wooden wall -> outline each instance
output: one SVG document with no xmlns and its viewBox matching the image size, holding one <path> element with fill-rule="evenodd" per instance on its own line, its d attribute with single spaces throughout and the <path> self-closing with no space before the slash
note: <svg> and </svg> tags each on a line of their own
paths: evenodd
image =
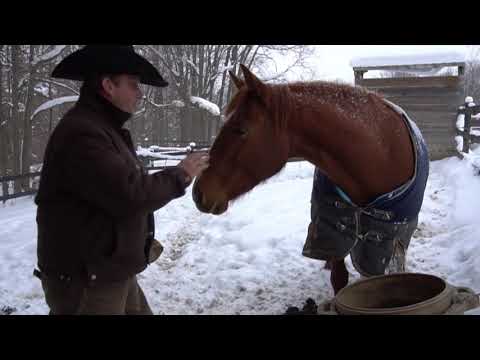
<svg viewBox="0 0 480 360">
<path fill-rule="evenodd" d="M 436 160 L 455 155 L 457 150 L 454 138 L 456 134 L 456 120 L 458 107 L 464 103 L 464 78 L 461 71 L 459 76 L 418 77 L 402 78 L 391 78 L 365 79 L 361 76 L 356 76 L 356 84 L 377 92 L 381 94 L 387 99 L 403 108 L 417 124 L 422 132 L 427 143 L 431 160 Z"/>
</svg>

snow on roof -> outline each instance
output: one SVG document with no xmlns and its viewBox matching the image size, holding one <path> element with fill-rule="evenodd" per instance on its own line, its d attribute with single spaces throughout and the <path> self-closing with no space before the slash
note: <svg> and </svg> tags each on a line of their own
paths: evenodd
<svg viewBox="0 0 480 360">
<path fill-rule="evenodd" d="M 209 101 L 199 97 L 191 96 L 190 101 L 191 99 L 191 103 L 211 113 L 211 114 L 215 116 L 219 116 L 220 112 L 219 107 L 215 104 Z"/>
<path fill-rule="evenodd" d="M 454 63 L 463 63 L 466 61 L 466 57 L 464 53 L 450 51 L 450 52 L 425 53 L 419 54 L 387 56 L 375 57 L 356 57 L 351 60 L 350 65 L 354 68 L 383 67 L 388 66 L 415 65 L 443 64 Z"/>
</svg>

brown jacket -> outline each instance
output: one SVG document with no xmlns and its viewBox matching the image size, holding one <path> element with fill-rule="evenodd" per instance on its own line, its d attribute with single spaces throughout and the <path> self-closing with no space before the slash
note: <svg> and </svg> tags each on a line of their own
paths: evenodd
<svg viewBox="0 0 480 360">
<path fill-rule="evenodd" d="M 186 186 L 184 169 L 176 168 L 169 169 L 150 175 L 146 174 L 136 156 L 129 132 L 121 127 L 130 115 L 118 109 L 101 97 L 83 88 L 79 101 L 62 119 L 54 131 L 47 145 L 39 188 L 35 201 L 38 206 L 37 214 L 38 234 L 38 266 L 46 276 L 62 276 L 77 277 L 103 282 L 123 280 L 144 270 L 148 263 L 148 254 L 152 239 L 152 212 L 162 207 L 172 200 L 184 195 Z"/>
</svg>

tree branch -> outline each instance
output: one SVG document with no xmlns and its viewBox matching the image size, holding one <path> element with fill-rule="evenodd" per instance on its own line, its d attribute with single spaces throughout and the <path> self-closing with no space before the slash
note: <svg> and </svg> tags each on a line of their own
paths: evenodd
<svg viewBox="0 0 480 360">
<path fill-rule="evenodd" d="M 68 47 L 65 45 L 57 45 L 51 50 L 43 54 L 37 58 L 32 61 L 32 65 L 35 69 L 45 64 L 61 55 L 65 50 Z"/>
<path fill-rule="evenodd" d="M 49 79 L 36 77 L 33 77 L 33 80 L 41 82 L 45 82 L 61 87 L 66 89 L 77 95 L 79 94 L 79 91 L 72 88 L 62 83 L 54 81 Z"/>
<path fill-rule="evenodd" d="M 179 75 L 168 66 L 168 64 L 163 55 L 156 49 L 151 45 L 146 45 L 152 52 L 156 54 L 164 65 L 166 69 L 170 72 L 170 75 L 174 78 L 175 82 L 175 84 L 178 80 Z"/>
</svg>

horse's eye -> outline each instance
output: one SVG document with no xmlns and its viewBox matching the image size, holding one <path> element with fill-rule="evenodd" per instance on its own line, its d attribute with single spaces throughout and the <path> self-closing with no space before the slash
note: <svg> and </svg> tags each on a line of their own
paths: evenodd
<svg viewBox="0 0 480 360">
<path fill-rule="evenodd" d="M 236 128 L 235 130 L 234 128 L 234 132 L 239 135 L 243 137 L 246 137 L 248 134 L 248 130 L 244 128 Z"/>
</svg>

